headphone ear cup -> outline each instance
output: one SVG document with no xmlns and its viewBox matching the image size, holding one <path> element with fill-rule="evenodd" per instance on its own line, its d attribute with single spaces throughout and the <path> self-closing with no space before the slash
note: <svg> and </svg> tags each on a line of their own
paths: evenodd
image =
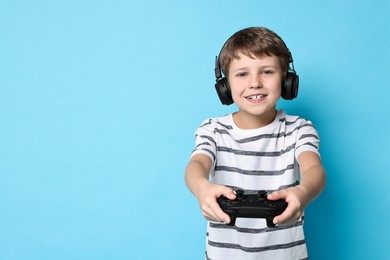
<svg viewBox="0 0 390 260">
<path fill-rule="evenodd" d="M 233 101 L 229 85 L 228 84 L 227 80 L 225 77 L 221 77 L 223 78 L 217 80 L 215 84 L 215 88 L 219 97 L 220 100 L 223 105 L 230 105 L 235 102 Z"/>
<path fill-rule="evenodd" d="M 299 78 L 297 74 L 293 72 L 288 72 L 283 82 L 282 83 L 282 91 L 281 95 L 283 99 L 287 100 L 291 100 L 297 97 L 298 93 L 299 83 Z"/>
</svg>

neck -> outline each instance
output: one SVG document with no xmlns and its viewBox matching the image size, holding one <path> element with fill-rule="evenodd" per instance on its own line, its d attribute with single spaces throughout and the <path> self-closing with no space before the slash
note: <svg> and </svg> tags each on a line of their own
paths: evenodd
<svg viewBox="0 0 390 260">
<path fill-rule="evenodd" d="M 239 111 L 233 114 L 233 118 L 235 123 L 239 128 L 244 129 L 255 129 L 260 128 L 266 126 L 270 124 L 275 120 L 277 113 L 276 109 L 272 109 L 274 110 L 267 111 L 266 113 L 259 115 L 255 115 L 246 113 L 242 111 Z"/>
</svg>

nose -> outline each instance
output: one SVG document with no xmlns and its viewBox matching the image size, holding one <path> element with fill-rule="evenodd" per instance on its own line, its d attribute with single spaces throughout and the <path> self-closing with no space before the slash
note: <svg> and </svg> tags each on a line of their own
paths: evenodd
<svg viewBox="0 0 390 260">
<path fill-rule="evenodd" d="M 259 76 L 257 75 L 253 75 L 251 79 L 250 86 L 251 90 L 252 89 L 262 88 L 263 86 Z"/>
</svg>

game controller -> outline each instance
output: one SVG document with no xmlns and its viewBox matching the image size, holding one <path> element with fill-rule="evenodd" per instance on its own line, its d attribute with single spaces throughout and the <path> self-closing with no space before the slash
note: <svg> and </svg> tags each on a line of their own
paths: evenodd
<svg viewBox="0 0 390 260">
<path fill-rule="evenodd" d="M 283 200 L 279 200 L 273 201 L 267 199 L 267 193 L 264 191 L 258 191 L 257 194 L 247 194 L 242 190 L 236 190 L 236 200 L 230 200 L 223 196 L 218 198 L 217 201 L 223 211 L 230 216 L 231 222 L 227 225 L 235 225 L 236 218 L 240 217 L 245 218 L 265 218 L 267 223 L 267 227 L 275 227 L 273 220 L 274 217 L 283 213 L 287 206 L 287 202 Z"/>
</svg>

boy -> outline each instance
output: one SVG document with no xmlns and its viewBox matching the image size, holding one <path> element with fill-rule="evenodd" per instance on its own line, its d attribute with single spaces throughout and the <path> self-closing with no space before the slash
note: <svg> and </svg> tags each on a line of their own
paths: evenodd
<svg viewBox="0 0 390 260">
<path fill-rule="evenodd" d="M 287 115 L 283 110 L 276 110 L 276 104 L 279 98 L 291 99 L 296 96 L 298 85 L 298 76 L 288 68 L 292 60 L 291 54 L 281 38 L 271 30 L 259 27 L 252 27 L 238 31 L 224 44 L 216 63 L 217 90 L 222 102 L 226 104 L 234 103 L 239 107 L 237 112 L 222 117 L 207 119 L 196 131 L 196 145 L 186 169 L 185 181 L 189 189 L 197 198 L 203 215 L 208 220 L 206 254 L 206 259 L 218 260 L 239 259 L 308 259 L 303 229 L 303 212 L 305 207 L 320 194 L 325 184 L 325 174 L 319 155 L 319 139 L 318 134 L 311 122 L 296 116 Z M 217 202 L 217 197 L 224 196 L 231 200 L 237 198 L 234 191 L 240 189 L 248 193 L 254 193 L 259 190 L 267 191 L 269 200 L 284 200 L 289 204 L 284 212 L 272 220 L 277 226 L 269 229 L 264 218 L 237 218 L 234 226 L 227 225 L 230 221 L 230 217 L 222 211 Z M 225 77 L 221 76 L 221 69 Z"/>
</svg>

